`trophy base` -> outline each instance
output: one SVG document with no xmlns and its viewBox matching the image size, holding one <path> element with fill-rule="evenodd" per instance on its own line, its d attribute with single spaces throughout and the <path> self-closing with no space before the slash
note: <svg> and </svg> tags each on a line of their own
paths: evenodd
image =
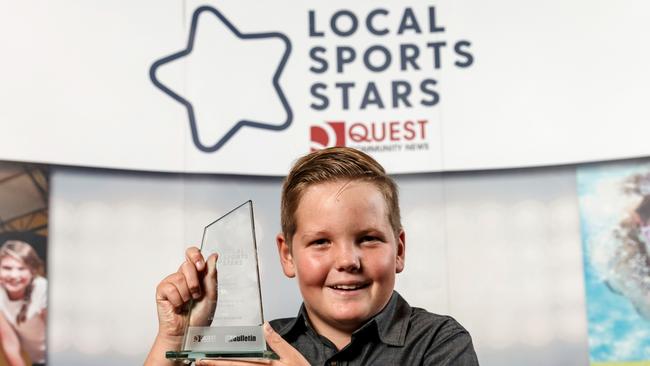
<svg viewBox="0 0 650 366">
<path fill-rule="evenodd" d="M 183 362 L 188 364 L 200 359 L 220 359 L 224 358 L 233 359 L 247 359 L 270 360 L 278 360 L 279 356 L 275 353 L 271 351 L 251 351 L 249 352 L 245 351 L 229 352 L 217 351 L 213 352 L 207 351 L 168 351 L 165 358 Z"/>
</svg>

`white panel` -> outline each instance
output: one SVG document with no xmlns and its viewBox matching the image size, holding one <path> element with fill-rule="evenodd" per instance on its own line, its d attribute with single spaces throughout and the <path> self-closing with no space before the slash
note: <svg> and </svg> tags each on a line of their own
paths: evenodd
<svg viewBox="0 0 650 366">
<path fill-rule="evenodd" d="M 452 315 L 470 331 L 482 365 L 581 365 L 587 363 L 586 319 L 574 170 L 570 168 L 441 175 L 437 174 L 400 176 L 401 203 L 407 250 L 405 271 L 397 277 L 396 288 L 411 304 L 434 312 Z M 52 174 L 50 259 L 49 362 L 53 365 L 108 365 L 141 363 L 156 333 L 155 286 L 167 274 L 175 271 L 182 260 L 184 247 L 200 242 L 203 226 L 243 201 L 254 199 L 265 318 L 291 317 L 297 313 L 301 298 L 294 280 L 285 278 L 280 267 L 274 238 L 279 229 L 279 209 L 280 179 L 218 176 L 189 176 L 60 169 Z"/>
<path fill-rule="evenodd" d="M 249 4 L 234 0 L 214 2 L 198 17 L 192 53 L 161 64 L 154 73 L 162 84 L 191 104 L 197 127 L 196 145 L 190 127 L 190 110 L 155 86 L 149 75 L 155 62 L 187 49 L 193 16 L 206 2 L 190 1 L 44 1 L 32 0 L 0 4 L 0 99 L 4 102 L 0 112 L 0 159 L 155 171 L 208 172 L 269 175 L 283 175 L 295 157 L 309 150 L 311 127 L 342 121 L 345 144 L 369 151 L 393 173 L 546 165 L 650 155 L 647 142 L 649 113 L 643 102 L 650 93 L 650 49 L 645 39 L 650 27 L 644 16 L 650 9 L 647 1 L 633 0 L 613 3 L 600 0 L 526 2 L 507 0 L 484 2 L 469 0 L 379 4 L 373 1 L 332 1 L 313 4 L 282 0 Z M 275 128 L 290 127 L 277 131 L 247 126 L 237 130 L 218 151 L 204 152 L 232 130 L 239 120 L 249 120 Z M 329 106 L 320 111 L 309 105 L 321 103 L 309 90 L 318 83 L 325 84 Z M 371 24 L 389 33 L 374 36 L 366 26 L 367 15 L 380 8 L 388 13 L 371 19 Z M 328 62 L 327 72 L 309 71 L 322 65 L 309 55 L 314 46 L 326 49 L 318 55 Z M 268 32 L 280 32 L 291 42 L 291 51 L 274 88 L 273 77 L 288 49 L 281 35 Z M 374 90 L 367 85 L 375 85 L 384 107 L 372 103 L 362 106 L 363 95 Z M 392 60 L 385 70 L 375 72 L 363 64 L 365 54 L 375 67 L 384 61 L 384 47 Z M 336 57 L 339 46 L 344 57 L 352 50 L 357 57 L 337 72 Z M 355 18 L 359 28 L 351 36 L 337 36 L 330 24 L 333 18 L 337 29 L 347 30 Z M 406 88 L 410 85 L 409 106 L 391 91 Z M 402 62 L 401 48 L 418 53 L 413 62 Z M 348 106 L 344 106 L 342 89 L 336 83 L 350 83 Z M 439 66 L 431 42 L 446 42 L 439 49 Z M 421 90 L 422 81 L 434 79 L 427 92 Z M 432 106 L 422 104 L 435 95 L 440 99 Z M 404 18 L 412 27 L 399 32 Z M 310 25 L 324 36 L 310 36 Z M 443 30 L 430 32 L 431 23 Z M 279 94 L 286 96 L 289 113 Z M 435 17 L 430 17 L 429 7 L 435 8 Z"/>
</svg>

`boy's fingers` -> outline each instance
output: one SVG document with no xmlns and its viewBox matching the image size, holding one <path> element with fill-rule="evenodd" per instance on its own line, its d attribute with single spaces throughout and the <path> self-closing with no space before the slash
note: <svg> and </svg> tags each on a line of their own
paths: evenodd
<svg viewBox="0 0 650 366">
<path fill-rule="evenodd" d="M 185 254 L 187 262 L 188 261 L 196 266 L 196 270 L 200 272 L 201 271 L 203 271 L 205 265 L 205 261 L 200 251 L 197 247 L 189 247 L 188 249 L 187 247 Z"/>
<path fill-rule="evenodd" d="M 176 289 L 182 298 L 183 302 L 188 302 L 192 296 L 185 277 L 182 273 L 177 272 L 169 276 L 167 282 L 171 283 Z"/>
<path fill-rule="evenodd" d="M 158 286 L 156 293 L 156 301 L 167 301 L 172 304 L 173 308 L 178 308 L 184 304 L 182 297 L 175 285 L 167 281 L 162 281 Z"/>
<path fill-rule="evenodd" d="M 201 295 L 201 286 L 198 274 L 194 264 L 193 264 L 185 260 L 179 269 L 179 271 L 185 279 L 186 283 L 191 295 L 194 299 L 198 299 Z"/>
<path fill-rule="evenodd" d="M 218 257 L 218 253 L 213 253 L 208 257 L 207 262 L 207 275 L 203 279 L 203 289 L 208 299 L 215 301 L 217 300 L 217 269 L 216 264 Z"/>
<path fill-rule="evenodd" d="M 273 329 L 266 321 L 263 327 L 266 341 L 270 347 L 280 358 L 280 362 L 284 364 L 296 366 L 304 365 L 309 366 L 308 361 L 292 346 L 287 342 L 276 332 Z"/>
<path fill-rule="evenodd" d="M 200 326 L 209 326 L 213 320 L 217 303 L 217 282 L 216 267 L 217 255 L 213 253 L 207 260 L 204 271 L 198 274 L 201 284 L 202 297 L 198 299 L 193 310 L 190 321 L 190 324 Z"/>
</svg>

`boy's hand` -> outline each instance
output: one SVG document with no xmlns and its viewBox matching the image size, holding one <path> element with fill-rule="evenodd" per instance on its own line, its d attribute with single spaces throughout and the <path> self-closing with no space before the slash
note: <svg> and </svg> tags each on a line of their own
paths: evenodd
<svg viewBox="0 0 650 366">
<path fill-rule="evenodd" d="M 159 322 L 159 337 L 170 339 L 177 339 L 179 346 L 187 323 L 194 326 L 206 326 L 210 324 L 216 308 L 217 298 L 217 285 L 216 254 L 211 255 L 206 262 L 198 248 L 192 246 L 186 250 L 186 259 L 175 273 L 168 276 L 157 286 L 156 299 Z M 191 314 L 191 319 L 188 319 L 189 309 L 189 303 L 193 298 L 194 302 Z"/>
<path fill-rule="evenodd" d="M 264 364 L 274 366 L 309 366 L 308 361 L 293 347 L 282 338 L 279 334 L 274 331 L 268 323 L 264 323 L 264 327 L 265 339 L 270 347 L 280 358 L 280 360 L 252 360 L 248 361 L 240 360 L 229 360 L 225 359 L 219 360 L 200 360 L 196 362 L 196 366 L 247 366 Z"/>
<path fill-rule="evenodd" d="M 183 334 L 187 324 L 200 326 L 205 325 L 210 325 L 216 308 L 217 298 L 217 271 L 216 266 L 217 254 L 210 255 L 206 262 L 198 248 L 192 246 L 186 250 L 186 259 L 176 272 L 168 276 L 160 282 L 156 289 L 156 298 L 159 326 L 158 333 L 147 358 L 144 364 L 146 366 L 177 365 L 174 361 L 165 358 L 165 351 L 178 350 L 182 347 Z M 193 298 L 194 302 L 190 319 L 189 304 Z"/>
</svg>

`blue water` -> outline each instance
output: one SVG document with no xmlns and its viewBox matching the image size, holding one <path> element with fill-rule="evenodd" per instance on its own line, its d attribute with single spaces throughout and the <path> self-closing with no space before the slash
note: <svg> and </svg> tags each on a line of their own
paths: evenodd
<svg viewBox="0 0 650 366">
<path fill-rule="evenodd" d="M 612 224 L 620 221 L 621 215 L 613 215 L 608 218 L 588 212 L 588 207 L 584 204 L 587 197 L 596 198 L 597 186 L 605 180 L 622 179 L 633 174 L 643 172 L 650 172 L 650 165 L 644 164 L 624 163 L 626 164 L 607 164 L 578 168 L 577 173 L 578 193 L 580 205 L 581 229 L 584 265 L 590 354 L 591 362 L 634 361 L 650 360 L 650 322 L 639 315 L 629 300 L 625 297 L 612 291 L 599 277 L 596 269 L 593 265 L 590 249 L 596 237 L 601 237 L 611 231 Z M 612 245 L 617 244 L 612 236 Z M 602 205 L 609 205 L 604 200 Z"/>
</svg>

